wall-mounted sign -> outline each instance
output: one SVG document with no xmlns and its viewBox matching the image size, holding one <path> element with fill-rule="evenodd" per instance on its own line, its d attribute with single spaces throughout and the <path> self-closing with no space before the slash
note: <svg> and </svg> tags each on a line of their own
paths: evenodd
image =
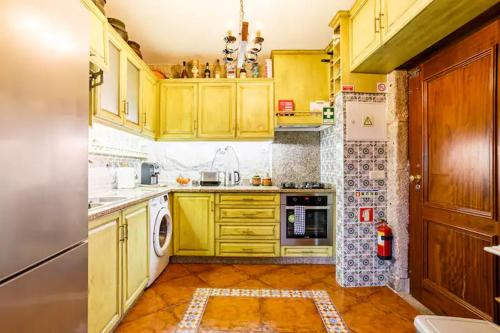
<svg viewBox="0 0 500 333">
<path fill-rule="evenodd" d="M 345 92 L 354 92 L 355 90 L 354 85 L 342 85 L 342 91 Z"/>
<path fill-rule="evenodd" d="M 379 84 L 378 82 L 376 86 L 377 88 L 377 92 L 382 93 L 388 92 L 387 91 L 387 86 L 385 82 L 379 82 Z"/>
<path fill-rule="evenodd" d="M 334 107 L 323 107 L 323 123 L 326 124 L 333 124 L 334 122 Z"/>
<path fill-rule="evenodd" d="M 374 221 L 374 208 L 372 207 L 363 207 L 359 208 L 359 221 L 362 223 L 373 223 Z"/>
</svg>

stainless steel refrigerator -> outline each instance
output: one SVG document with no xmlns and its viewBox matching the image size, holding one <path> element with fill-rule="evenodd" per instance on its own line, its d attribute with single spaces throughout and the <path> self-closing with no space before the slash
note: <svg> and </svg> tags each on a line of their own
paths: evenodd
<svg viewBox="0 0 500 333">
<path fill-rule="evenodd" d="M 89 20 L 79 0 L 1 0 L 0 8 L 0 332 L 87 332 L 87 200 L 88 70 L 88 38 Z"/>
</svg>

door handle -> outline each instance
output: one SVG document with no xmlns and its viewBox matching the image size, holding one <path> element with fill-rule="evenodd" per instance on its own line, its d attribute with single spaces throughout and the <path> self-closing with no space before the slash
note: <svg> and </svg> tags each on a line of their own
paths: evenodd
<svg viewBox="0 0 500 333">
<path fill-rule="evenodd" d="M 421 181 L 421 175 L 410 175 L 409 178 L 410 182 L 414 182 L 414 181 L 418 183 Z"/>
</svg>

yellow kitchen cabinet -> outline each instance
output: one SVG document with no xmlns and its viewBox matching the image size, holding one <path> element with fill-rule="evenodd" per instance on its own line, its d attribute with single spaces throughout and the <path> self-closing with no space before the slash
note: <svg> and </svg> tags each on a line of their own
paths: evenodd
<svg viewBox="0 0 500 333">
<path fill-rule="evenodd" d="M 236 83 L 199 83 L 198 91 L 199 95 L 198 121 L 197 137 L 203 139 L 234 139 L 235 135 L 236 115 Z"/>
<path fill-rule="evenodd" d="M 198 104 L 198 83 L 173 83 L 162 81 L 160 85 L 160 139 L 194 139 L 196 136 L 196 128 Z"/>
<path fill-rule="evenodd" d="M 123 258 L 123 311 L 126 312 L 137 298 L 142 292 L 146 286 L 148 281 L 149 269 L 148 253 L 149 245 L 148 225 L 149 220 L 148 201 L 123 210 L 124 243 Z"/>
<path fill-rule="evenodd" d="M 276 50 L 271 53 L 273 61 L 273 68 L 275 88 L 275 98 L 274 107 L 278 111 L 278 100 L 293 100 L 295 104 L 295 111 L 302 112 L 306 112 L 310 111 L 310 102 L 320 100 L 327 101 L 329 96 L 328 85 L 328 64 L 321 61 L 328 58 L 324 50 Z"/>
<path fill-rule="evenodd" d="M 98 107 L 95 110 L 94 116 L 99 119 L 118 125 L 123 125 L 122 110 L 122 97 L 123 91 L 121 75 L 122 69 L 122 62 L 121 58 L 122 46 L 115 40 L 117 39 L 110 38 L 108 42 L 109 44 L 109 63 L 108 70 L 105 70 L 103 74 L 103 84 L 97 88 L 98 99 L 97 103 Z"/>
<path fill-rule="evenodd" d="M 380 0 L 358 0 L 353 6 L 350 12 L 350 45 L 351 69 L 355 68 L 357 65 L 381 45 L 382 41 L 381 33 L 380 10 Z"/>
<path fill-rule="evenodd" d="M 135 56 L 128 52 L 122 52 L 122 65 L 121 82 L 120 86 L 124 89 L 122 92 L 123 100 L 122 98 L 124 112 L 123 114 L 124 126 L 136 132 L 141 132 L 141 121 L 142 117 L 140 112 L 141 106 L 140 102 L 141 88 L 141 65 L 135 58 Z"/>
<path fill-rule="evenodd" d="M 394 34 L 400 30 L 413 18 L 432 2 L 434 0 L 383 0 L 381 7 L 382 38 L 384 42 L 391 38 Z"/>
<path fill-rule="evenodd" d="M 93 221 L 90 224 L 88 240 L 89 246 L 88 277 L 88 332 L 93 333 L 110 332 L 119 321 L 122 313 L 121 294 L 122 269 L 121 265 L 123 236 L 121 224 L 121 214 L 118 212 Z"/>
<path fill-rule="evenodd" d="M 273 241 L 269 240 L 236 240 L 228 241 L 216 240 L 216 256 L 227 257 L 274 257 L 279 256 L 280 252 L 280 240 Z"/>
<path fill-rule="evenodd" d="M 280 204 L 280 193 L 221 193 L 216 196 L 216 203 L 219 205 L 235 205 L 254 206 L 256 205 L 261 206 L 265 206 L 269 205 L 274 206 Z"/>
<path fill-rule="evenodd" d="M 377 83 L 382 82 L 386 82 L 386 75 L 375 74 L 355 73 L 351 72 L 350 67 L 350 21 L 350 15 L 348 11 L 339 11 L 332 20 L 329 25 L 333 30 L 333 39 L 328 48 L 330 56 L 330 69 L 329 73 L 330 83 L 330 98 L 333 99 L 335 95 L 342 91 L 343 85 L 354 86 L 354 92 L 362 92 L 373 93 L 377 92 Z"/>
<path fill-rule="evenodd" d="M 350 11 L 351 19 L 351 70 L 360 73 L 388 73 L 402 65 L 495 5 L 495 1 L 489 0 L 462 1 L 448 0 L 357 0 Z"/>
<path fill-rule="evenodd" d="M 197 256 L 214 256 L 214 214 L 215 206 L 213 193 L 174 193 L 173 216 L 174 255 Z"/>
<path fill-rule="evenodd" d="M 240 82 L 237 83 L 237 138 L 242 139 L 270 139 L 274 137 L 274 122 L 273 99 L 273 81 L 269 79 L 258 79 L 248 83 Z"/>
<path fill-rule="evenodd" d="M 281 246 L 281 256 L 286 257 L 333 257 L 333 246 Z"/>
<path fill-rule="evenodd" d="M 142 88 L 142 93 L 141 97 L 142 101 L 142 133 L 152 138 L 155 138 L 157 133 L 158 115 L 157 109 L 158 105 L 158 97 L 157 80 L 154 75 L 147 71 L 143 71 Z"/>
<path fill-rule="evenodd" d="M 279 206 L 233 206 L 224 206 L 218 205 L 216 209 L 216 220 L 222 222 L 236 222 L 241 221 L 249 223 L 249 224 L 263 222 L 279 222 L 280 217 L 280 213 Z"/>
<path fill-rule="evenodd" d="M 215 235 L 216 239 L 223 240 L 242 239 L 246 240 L 259 239 L 279 239 L 280 235 L 279 236 L 280 229 L 278 223 L 262 224 L 254 224 L 254 225 L 238 223 L 217 223 L 216 226 Z"/>
<path fill-rule="evenodd" d="M 89 17 L 90 36 L 89 37 L 89 49 L 90 61 L 102 69 L 108 69 L 108 24 L 105 16 L 95 5 L 91 0 L 81 0 L 82 3 L 88 11 Z"/>
</svg>

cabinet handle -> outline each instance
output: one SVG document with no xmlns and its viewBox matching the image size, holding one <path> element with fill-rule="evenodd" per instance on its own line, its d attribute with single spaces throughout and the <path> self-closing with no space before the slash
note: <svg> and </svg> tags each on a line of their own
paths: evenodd
<svg viewBox="0 0 500 333">
<path fill-rule="evenodd" d="M 255 201 L 255 199 L 253 198 L 242 198 L 242 201 Z"/>
<path fill-rule="evenodd" d="M 379 23 L 380 31 L 384 28 L 382 24 L 382 18 L 384 15 L 384 13 L 380 13 L 379 16 Z"/>
<path fill-rule="evenodd" d="M 128 224 L 125 224 L 124 227 L 125 232 L 124 233 L 124 240 L 128 240 Z"/>
<path fill-rule="evenodd" d="M 377 21 L 381 22 L 380 21 L 380 15 L 379 17 L 375 17 L 374 20 L 374 27 L 375 33 L 380 33 L 380 30 L 377 30 Z"/>
<path fill-rule="evenodd" d="M 125 100 L 123 101 L 124 105 L 124 112 L 127 116 L 129 113 L 129 103 Z"/>
<path fill-rule="evenodd" d="M 145 111 L 144 116 L 143 124 L 146 125 L 147 123 L 147 114 Z"/>
<path fill-rule="evenodd" d="M 119 241 L 122 242 L 124 241 L 124 227 L 123 225 L 119 227 Z"/>
<path fill-rule="evenodd" d="M 256 233 L 253 231 L 249 230 L 245 230 L 241 232 L 244 234 L 253 235 Z"/>
<path fill-rule="evenodd" d="M 211 201 L 211 211 L 214 212 L 215 208 L 215 206 L 214 201 Z"/>
<path fill-rule="evenodd" d="M 254 249 L 250 248 L 242 248 L 242 251 L 247 252 L 254 252 Z"/>
<path fill-rule="evenodd" d="M 194 120 L 194 130 L 197 130 L 197 120 Z"/>
</svg>

